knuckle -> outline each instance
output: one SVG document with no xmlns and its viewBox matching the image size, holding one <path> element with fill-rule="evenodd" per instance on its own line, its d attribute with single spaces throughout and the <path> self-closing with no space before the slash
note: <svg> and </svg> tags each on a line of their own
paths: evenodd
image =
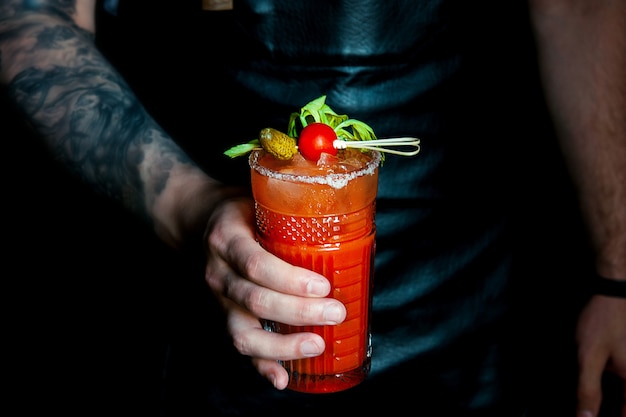
<svg viewBox="0 0 626 417">
<path fill-rule="evenodd" d="M 261 251 L 255 251 L 246 259 L 244 267 L 246 274 L 251 277 L 257 277 L 264 264 L 264 253 Z"/>
<path fill-rule="evenodd" d="M 301 308 L 297 310 L 297 315 L 301 322 L 308 322 L 318 317 L 321 313 L 321 308 L 314 301 L 308 301 L 303 304 Z"/>
<path fill-rule="evenodd" d="M 233 345 L 238 352 L 243 355 L 251 356 L 253 352 L 252 345 L 250 339 L 245 336 L 245 335 L 240 333 L 232 336 L 232 341 Z"/>
<path fill-rule="evenodd" d="M 270 298 L 269 291 L 263 287 L 253 286 L 246 293 L 243 299 L 243 302 L 246 308 L 257 316 L 262 318 L 266 312 L 270 309 L 271 302 Z"/>
</svg>

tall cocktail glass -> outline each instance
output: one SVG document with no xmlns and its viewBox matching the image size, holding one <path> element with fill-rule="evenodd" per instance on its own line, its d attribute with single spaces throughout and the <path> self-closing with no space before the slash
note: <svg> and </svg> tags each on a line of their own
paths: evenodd
<svg viewBox="0 0 626 417">
<path fill-rule="evenodd" d="M 325 353 L 316 357 L 282 362 L 290 376 L 289 388 L 300 392 L 327 393 L 345 390 L 362 382 L 370 371 L 371 351 L 370 311 L 375 247 L 375 203 L 381 154 L 375 151 L 364 153 L 354 148 L 339 152 L 338 157 L 323 158 L 321 164 L 305 160 L 297 153 L 291 161 L 281 161 L 262 150 L 253 151 L 250 157 L 252 191 L 255 200 L 257 239 L 264 248 L 291 264 L 307 268 L 323 275 L 330 281 L 332 289 L 330 295 L 343 303 L 348 311 L 344 323 L 332 326 L 296 326 L 275 322 L 264 322 L 266 330 L 280 333 L 315 332 L 324 338 L 326 346 Z"/>
</svg>

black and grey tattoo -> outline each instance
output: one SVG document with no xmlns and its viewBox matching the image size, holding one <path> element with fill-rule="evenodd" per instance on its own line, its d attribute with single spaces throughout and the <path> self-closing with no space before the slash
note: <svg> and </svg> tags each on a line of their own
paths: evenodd
<svg viewBox="0 0 626 417">
<path fill-rule="evenodd" d="M 0 22 L 0 66 L 9 55 L 19 61 L 20 68 L 7 84 L 8 94 L 38 133 L 47 141 L 55 156 L 80 177 L 101 192 L 120 201 L 140 214 L 145 215 L 149 206 L 163 189 L 175 162 L 186 161 L 186 156 L 151 118 L 122 78 L 101 55 L 90 38 L 75 25 L 65 23 L 74 10 L 75 2 L 67 0 L 47 1 L 12 1 L 1 2 L 0 11 L 16 17 L 14 23 Z M 45 3 L 41 10 L 51 13 L 41 18 L 26 16 L 37 8 L 32 5 Z M 150 157 L 149 169 L 140 175 L 139 164 Z M 151 152 L 145 152 L 149 144 Z"/>
</svg>

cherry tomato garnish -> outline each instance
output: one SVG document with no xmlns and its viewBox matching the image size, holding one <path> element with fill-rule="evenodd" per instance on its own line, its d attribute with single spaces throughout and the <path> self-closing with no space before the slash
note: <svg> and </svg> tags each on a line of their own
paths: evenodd
<svg viewBox="0 0 626 417">
<path fill-rule="evenodd" d="M 322 152 L 333 155 L 337 155 L 337 149 L 333 146 L 333 142 L 338 138 L 332 127 L 323 123 L 315 122 L 308 125 L 302 129 L 298 142 L 298 149 L 300 152 L 307 160 L 318 161 Z"/>
</svg>

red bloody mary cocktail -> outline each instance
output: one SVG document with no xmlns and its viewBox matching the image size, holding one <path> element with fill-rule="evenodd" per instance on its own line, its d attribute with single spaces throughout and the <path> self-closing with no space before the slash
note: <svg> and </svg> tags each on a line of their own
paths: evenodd
<svg viewBox="0 0 626 417">
<path fill-rule="evenodd" d="M 322 158 L 318 163 L 306 160 L 299 154 L 289 161 L 278 160 L 264 151 L 255 151 L 250 155 L 251 179 L 256 208 L 257 238 L 263 247 L 289 263 L 307 268 L 323 275 L 330 281 L 332 287 L 331 296 L 346 305 L 347 317 L 343 323 L 333 326 L 295 326 L 272 322 L 266 324 L 266 329 L 281 333 L 314 332 L 322 336 L 326 344 L 325 353 L 316 357 L 282 362 L 290 375 L 289 388 L 300 392 L 325 393 L 347 389 L 363 381 L 370 369 L 371 347 L 369 320 L 375 246 L 375 205 L 380 157 L 378 152 L 364 152 L 347 148 L 335 157 Z"/>
</svg>

